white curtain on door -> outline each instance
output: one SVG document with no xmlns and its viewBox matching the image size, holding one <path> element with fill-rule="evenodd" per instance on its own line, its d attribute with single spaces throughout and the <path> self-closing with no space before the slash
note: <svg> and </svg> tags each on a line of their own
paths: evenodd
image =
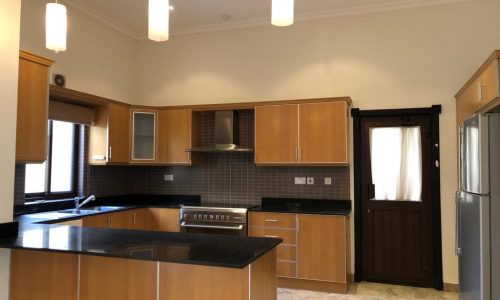
<svg viewBox="0 0 500 300">
<path fill-rule="evenodd" d="M 421 201 L 422 179 L 421 134 L 420 127 L 381 127 L 379 128 L 370 128 L 370 147 L 371 161 L 372 181 L 375 186 L 375 200 Z"/>
</svg>

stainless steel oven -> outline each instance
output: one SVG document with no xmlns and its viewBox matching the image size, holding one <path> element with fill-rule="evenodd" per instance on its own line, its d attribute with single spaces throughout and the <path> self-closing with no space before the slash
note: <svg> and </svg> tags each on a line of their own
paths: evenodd
<svg viewBox="0 0 500 300">
<path fill-rule="evenodd" d="M 247 207 L 225 207 L 225 205 L 207 204 L 200 206 L 182 206 L 180 212 L 180 224 L 181 232 L 219 234 L 243 236 L 247 236 Z"/>
</svg>

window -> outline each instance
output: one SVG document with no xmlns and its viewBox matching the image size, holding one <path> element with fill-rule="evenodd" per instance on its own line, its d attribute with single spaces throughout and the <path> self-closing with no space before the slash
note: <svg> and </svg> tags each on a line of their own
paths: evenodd
<svg viewBox="0 0 500 300">
<path fill-rule="evenodd" d="M 375 188 L 375 195 L 374 200 L 421 201 L 422 183 L 422 165 L 421 132 L 420 127 L 381 127 L 379 128 L 370 128 L 370 147 L 371 161 L 372 181 Z"/>
<path fill-rule="evenodd" d="M 70 197 L 76 195 L 76 185 L 78 160 L 79 138 L 79 125 L 71 123 L 58 121 L 49 121 L 49 147 L 47 160 L 41 164 L 26 164 L 25 191 L 26 198 L 55 198 Z"/>
</svg>

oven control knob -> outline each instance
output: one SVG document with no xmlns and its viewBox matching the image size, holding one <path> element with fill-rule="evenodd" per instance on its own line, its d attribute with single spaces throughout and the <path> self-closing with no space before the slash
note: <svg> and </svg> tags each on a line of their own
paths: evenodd
<svg viewBox="0 0 500 300">
<path fill-rule="evenodd" d="M 207 214 L 204 214 L 203 217 L 205 219 L 207 219 Z"/>
<path fill-rule="evenodd" d="M 210 215 L 210 219 L 211 221 L 214 217 L 214 215 Z"/>
<path fill-rule="evenodd" d="M 229 221 L 231 217 L 229 215 L 227 216 L 226 217 L 226 221 Z"/>
<path fill-rule="evenodd" d="M 197 214 L 194 214 L 193 217 L 196 221 L 197 218 Z"/>
<path fill-rule="evenodd" d="M 219 214 L 218 216 L 217 214 L 215 217 L 216 220 L 219 220 L 220 218 Z"/>
<path fill-rule="evenodd" d="M 188 214 L 184 213 L 183 216 L 184 219 L 187 219 L 188 218 Z"/>
</svg>

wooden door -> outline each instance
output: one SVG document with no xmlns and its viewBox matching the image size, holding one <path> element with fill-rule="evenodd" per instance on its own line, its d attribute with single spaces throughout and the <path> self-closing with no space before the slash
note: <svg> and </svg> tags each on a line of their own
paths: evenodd
<svg viewBox="0 0 500 300">
<path fill-rule="evenodd" d="M 157 140 L 158 136 L 157 131 L 157 113 L 156 111 L 140 109 L 131 109 L 131 135 L 130 160 L 133 162 L 151 163 L 156 161 L 157 149 Z"/>
<path fill-rule="evenodd" d="M 179 209 L 169 208 L 150 208 L 146 210 L 146 230 L 163 231 L 178 232 L 180 231 L 179 218 Z"/>
<path fill-rule="evenodd" d="M 363 280 L 404 284 L 427 287 L 433 286 L 434 275 L 433 220 L 433 212 L 431 184 L 433 161 L 431 161 L 431 115 L 426 115 L 402 117 L 366 117 L 361 119 L 362 209 L 362 263 Z"/>
<path fill-rule="evenodd" d="M 24 52 L 20 52 L 19 71 L 18 92 L 17 115 L 16 155 L 16 161 L 29 162 L 42 162 L 46 160 L 47 156 L 47 138 L 48 116 L 48 69 L 52 63 L 52 61 Z"/>
<path fill-rule="evenodd" d="M 297 259 L 298 267 L 298 278 L 316 280 L 344 283 L 347 283 L 347 275 L 346 262 L 347 258 L 346 247 L 346 240 L 347 234 L 346 229 L 346 217 L 342 216 L 309 215 L 305 214 L 299 214 L 298 237 L 298 255 Z"/>
<path fill-rule="evenodd" d="M 302 163 L 315 164 L 325 164 L 348 165 L 348 105 L 344 100 L 337 102 L 299 104 L 299 161 Z"/>
<path fill-rule="evenodd" d="M 110 227 L 110 223 L 109 214 L 104 214 L 100 215 L 97 215 L 84 217 L 82 223 L 84 227 L 93 227 L 108 228 Z"/>
<path fill-rule="evenodd" d="M 178 110 L 163 110 L 159 112 L 159 138 L 158 142 L 159 152 L 158 162 L 162 163 L 183 164 L 191 164 L 190 153 L 184 151 L 192 146 L 192 111 L 189 109 L 180 109 Z"/>
<path fill-rule="evenodd" d="M 255 160 L 256 164 L 296 164 L 298 160 L 298 105 L 292 104 L 290 105 L 281 105 L 259 106 L 255 108 Z"/>
<path fill-rule="evenodd" d="M 110 103 L 108 107 L 108 163 L 129 163 L 130 144 L 129 142 L 130 136 L 130 110 L 128 106 Z"/>
<path fill-rule="evenodd" d="M 134 225 L 134 221 L 133 212 L 132 210 L 125 210 L 127 211 L 116 212 L 108 214 L 110 219 L 110 228 L 123 229 L 133 229 Z"/>
</svg>

